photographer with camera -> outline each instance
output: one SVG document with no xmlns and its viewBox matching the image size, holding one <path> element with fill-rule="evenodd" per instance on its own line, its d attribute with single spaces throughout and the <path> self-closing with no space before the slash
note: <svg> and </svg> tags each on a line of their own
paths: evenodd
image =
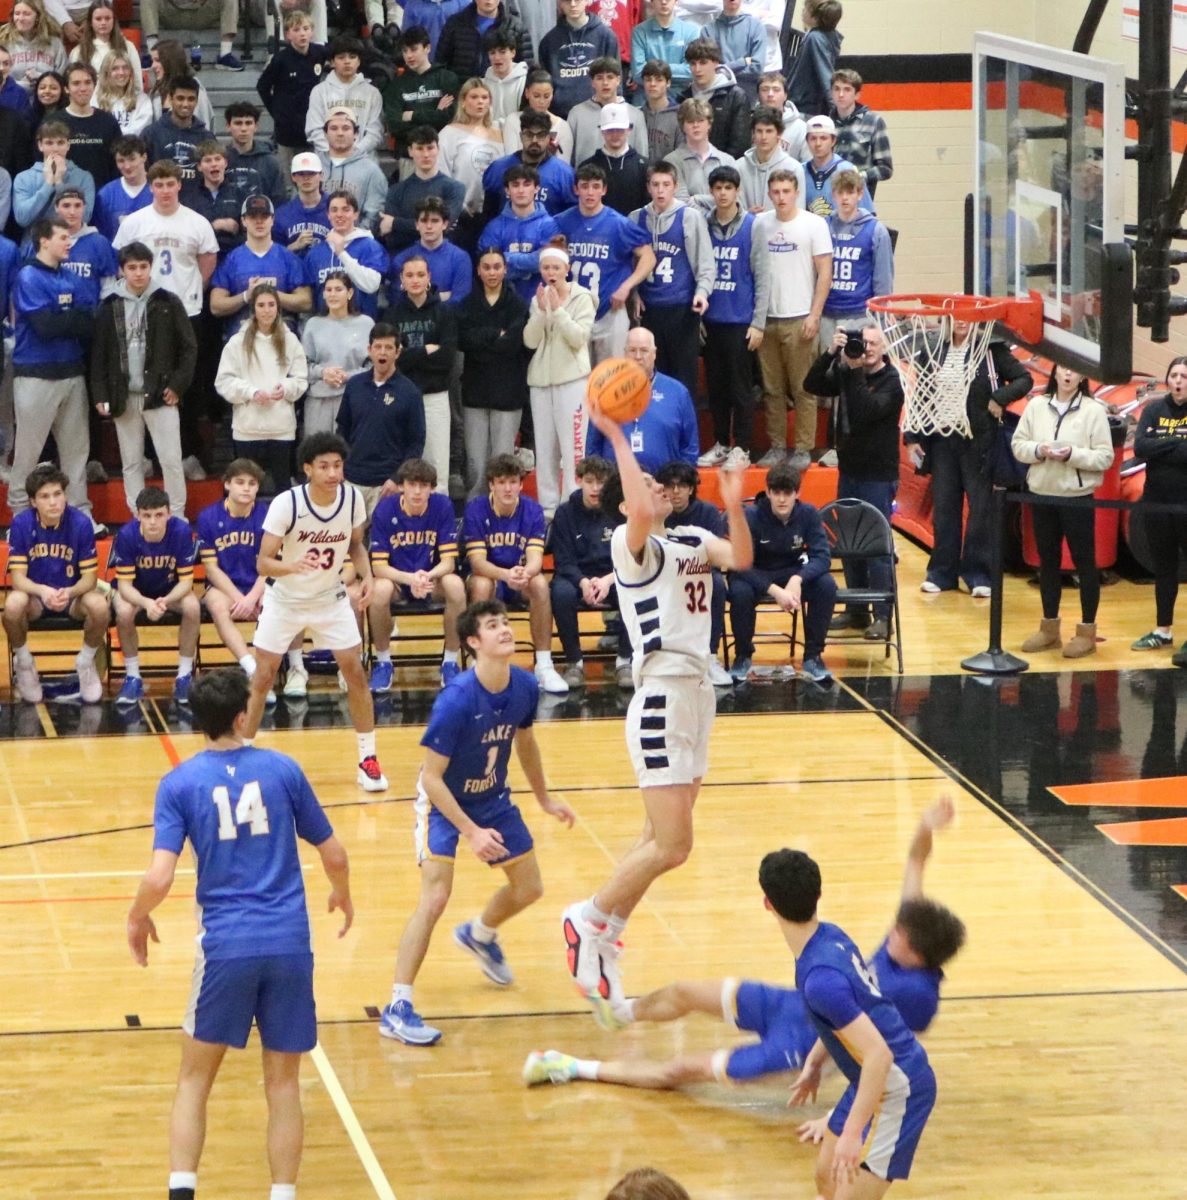
<svg viewBox="0 0 1187 1200">
<path fill-rule="evenodd" d="M 805 389 L 817 395 L 837 397 L 832 410 L 830 441 L 836 450 L 839 468 L 837 498 L 857 498 L 873 504 L 889 521 L 899 479 L 899 418 L 904 399 L 899 373 L 886 356 L 884 336 L 877 325 L 866 324 L 864 328 L 837 329 L 827 350 L 814 363 L 804 380 Z M 868 640 L 885 639 L 891 606 L 879 605 L 871 616 L 867 609 L 850 608 L 836 615 L 830 624 L 832 629 L 864 629 Z M 844 563 L 846 587 L 890 589 L 894 581 L 890 560 Z"/>
</svg>

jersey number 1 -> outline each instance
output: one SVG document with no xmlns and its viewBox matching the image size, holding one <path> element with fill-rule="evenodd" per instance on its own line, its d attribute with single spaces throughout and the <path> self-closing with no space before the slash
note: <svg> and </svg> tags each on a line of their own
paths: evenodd
<svg viewBox="0 0 1187 1200">
<path fill-rule="evenodd" d="M 270 833 L 267 810 L 263 802 L 260 786 L 257 781 L 250 781 L 243 786 L 232 816 L 229 790 L 225 785 L 213 788 L 212 799 L 218 811 L 219 822 L 218 833 L 219 840 L 235 840 L 237 836 L 237 825 L 249 824 L 252 837 Z"/>
</svg>

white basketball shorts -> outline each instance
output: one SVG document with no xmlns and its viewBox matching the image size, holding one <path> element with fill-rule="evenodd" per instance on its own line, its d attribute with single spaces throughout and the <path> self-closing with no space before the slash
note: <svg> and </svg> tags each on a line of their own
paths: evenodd
<svg viewBox="0 0 1187 1200">
<path fill-rule="evenodd" d="M 703 678 L 674 676 L 643 679 L 629 704 L 626 723 L 627 745 L 640 787 L 688 784 L 704 776 L 707 770 L 709 737 L 716 713 L 716 700 L 713 687 Z"/>
<path fill-rule="evenodd" d="M 254 646 L 266 652 L 284 656 L 295 637 L 309 630 L 316 649 L 347 650 L 361 646 L 361 636 L 355 612 L 344 589 L 331 593 L 328 599 L 297 604 L 278 596 L 270 589 L 266 589 L 254 638 Z"/>
</svg>

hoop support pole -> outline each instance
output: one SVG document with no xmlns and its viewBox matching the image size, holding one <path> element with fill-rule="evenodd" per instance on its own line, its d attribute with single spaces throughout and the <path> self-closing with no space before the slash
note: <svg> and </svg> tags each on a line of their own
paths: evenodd
<svg viewBox="0 0 1187 1200">
<path fill-rule="evenodd" d="M 989 645 L 985 651 L 967 658 L 961 662 L 962 669 L 976 674 L 993 675 L 1014 675 L 1029 669 L 1029 662 L 1003 650 L 1001 646 L 1003 607 L 1003 560 L 1002 547 L 1006 508 L 1004 489 L 994 486 L 992 492 L 994 534 L 990 549 L 991 591 L 989 633 Z"/>
</svg>

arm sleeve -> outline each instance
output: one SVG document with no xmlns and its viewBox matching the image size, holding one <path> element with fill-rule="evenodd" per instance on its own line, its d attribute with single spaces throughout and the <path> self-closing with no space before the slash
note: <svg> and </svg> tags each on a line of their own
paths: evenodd
<svg viewBox="0 0 1187 1200">
<path fill-rule="evenodd" d="M 990 348 L 1002 384 L 991 394 L 990 399 L 1004 407 L 1010 403 L 1027 395 L 1033 385 L 1032 377 L 1022 364 L 1003 343 L 994 343 Z"/>
<path fill-rule="evenodd" d="M 383 141 L 384 134 L 382 120 L 382 99 L 376 89 L 371 85 L 366 112 L 360 122 L 360 128 L 355 148 L 360 152 L 371 154 L 378 150 Z"/>
<path fill-rule="evenodd" d="M 1038 411 L 1037 406 L 1043 402 L 1036 396 L 1027 405 L 1021 416 L 1019 423 L 1011 439 L 1011 451 L 1019 463 L 1032 464 L 1039 462 L 1037 450 L 1040 443 L 1036 437 L 1034 413 Z"/>
<path fill-rule="evenodd" d="M 683 217 L 686 250 L 696 279 L 695 291 L 697 295 L 707 298 L 711 295 L 716 278 L 716 262 L 713 252 L 706 219 L 697 209 L 687 205 Z"/>
<path fill-rule="evenodd" d="M 894 292 L 894 265 L 893 248 L 888 230 L 880 221 L 875 231 L 873 247 L 873 285 L 876 295 L 883 296 Z"/>
<path fill-rule="evenodd" d="M 557 331 L 565 343 L 574 351 L 578 351 L 589 342 L 594 321 L 595 311 L 592 296 L 587 292 L 578 297 L 575 312 L 570 313 L 566 306 L 556 310 L 554 315 Z"/>
<path fill-rule="evenodd" d="M 223 348 L 215 381 L 215 390 L 232 405 L 249 403 L 255 390 L 254 385 L 245 377 L 244 366 L 242 360 L 242 337 L 238 333 Z"/>
<path fill-rule="evenodd" d="M 198 351 L 196 334 L 182 302 L 178 297 L 170 295 L 170 309 L 175 338 L 172 369 L 168 372 L 167 385 L 180 397 L 187 392 L 192 382 L 196 368 Z"/>
<path fill-rule="evenodd" d="M 1096 401 L 1085 400 L 1081 403 L 1090 406 L 1087 411 L 1087 444 L 1073 446 L 1068 463 L 1072 468 L 1094 471 L 1105 471 L 1112 465 L 1114 453 L 1108 421 L 1103 407 Z"/>
<path fill-rule="evenodd" d="M 326 118 L 326 93 L 323 86 L 319 84 L 311 91 L 306 118 L 305 129 L 306 137 L 317 153 L 325 154 L 328 150 L 328 145 L 323 128 Z"/>
<path fill-rule="evenodd" d="M 841 369 L 836 367 L 836 358 L 831 352 L 826 350 L 818 356 L 804 378 L 803 386 L 806 391 L 819 396 L 834 396 L 840 393 L 842 386 L 838 378 Z"/>
<path fill-rule="evenodd" d="M 285 400 L 295 404 L 308 389 L 308 363 L 303 349 L 295 334 L 287 330 L 286 343 L 286 356 L 288 360 L 288 370 L 283 384 Z"/>
<path fill-rule="evenodd" d="M 885 120 L 879 115 L 876 119 L 875 131 L 870 144 L 871 164 L 865 171 L 867 182 L 876 182 L 890 179 L 893 174 L 893 165 L 890 142 Z"/>
<path fill-rule="evenodd" d="M 165 850 L 179 855 L 184 847 L 187 832 L 184 808 L 173 788 L 172 772 L 161 780 L 156 795 L 154 809 L 154 850 Z"/>
<path fill-rule="evenodd" d="M 690 394 L 685 389 L 681 402 L 680 448 L 678 457 L 694 466 L 700 453 L 699 432 L 695 406 Z"/>
<path fill-rule="evenodd" d="M 768 254 L 759 233 L 757 221 L 752 233 L 750 261 L 755 287 L 755 301 L 754 312 L 751 324 L 759 330 L 765 330 L 771 287 L 770 264 Z"/>
<path fill-rule="evenodd" d="M 808 1009 L 834 1029 L 844 1028 L 861 1015 L 863 1011 L 857 1001 L 851 985 L 842 973 L 830 967 L 817 967 L 810 971 L 801 991 Z"/>
<path fill-rule="evenodd" d="M 405 430 L 407 453 L 407 458 L 423 458 L 426 435 L 426 420 L 423 399 L 418 393 L 414 403 L 409 403 Z M 398 468 L 399 464 L 395 464 L 393 471 Z"/>
<path fill-rule="evenodd" d="M 12 197 L 12 211 L 17 224 L 23 227 L 29 227 L 46 206 L 53 192 L 52 186 L 45 183 L 40 171 L 32 170 L 20 173 L 14 182 Z"/>
<path fill-rule="evenodd" d="M 353 242 L 343 248 L 343 252 L 338 256 L 343 268 L 356 287 L 369 294 L 377 294 L 383 278 L 382 272 L 370 266 L 365 265 L 352 251 Z"/>
</svg>

